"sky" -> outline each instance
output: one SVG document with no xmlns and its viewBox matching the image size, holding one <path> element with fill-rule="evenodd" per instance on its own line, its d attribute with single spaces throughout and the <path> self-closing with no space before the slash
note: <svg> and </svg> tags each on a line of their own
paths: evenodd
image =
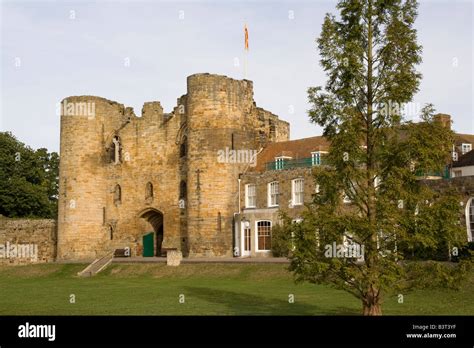
<svg viewBox="0 0 474 348">
<path fill-rule="evenodd" d="M 208 72 L 238 79 L 246 78 L 254 82 L 254 98 L 258 106 L 265 108 L 291 124 L 291 139 L 321 135 L 322 129 L 308 121 L 307 87 L 325 85 L 326 77 L 320 66 L 315 40 L 319 35 L 324 16 L 327 12 L 336 13 L 334 1 L 173 1 L 16 1 L 0 0 L 0 131 L 10 131 L 21 141 L 34 148 L 45 147 L 52 151 L 59 151 L 60 119 L 56 107 L 63 98 L 73 95 L 96 95 L 133 107 L 139 117 L 144 102 L 159 100 L 167 113 L 171 112 L 178 97 L 186 93 L 186 77 L 192 74 Z M 423 63 L 417 68 L 423 75 L 420 90 L 409 107 L 407 116 L 416 119 L 418 110 L 427 103 L 433 103 L 437 111 L 452 115 L 454 129 L 460 133 L 474 133 L 473 96 L 473 5 L 471 0 L 421 1 L 416 25 L 419 43 L 423 46 Z M 244 23 L 249 29 L 249 53 L 244 53 Z"/>
</svg>

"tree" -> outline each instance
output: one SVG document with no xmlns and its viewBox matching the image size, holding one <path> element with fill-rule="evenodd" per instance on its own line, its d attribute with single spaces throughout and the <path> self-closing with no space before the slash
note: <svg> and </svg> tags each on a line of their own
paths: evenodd
<svg viewBox="0 0 474 348">
<path fill-rule="evenodd" d="M 451 275 L 456 279 L 465 273 L 466 265 L 461 263 L 457 269 L 439 264 L 431 275 L 434 265 L 429 262 L 423 264 L 404 261 L 398 246 L 406 248 L 436 248 L 440 246 L 461 247 L 465 238 L 459 224 L 459 200 L 453 193 L 440 196 L 418 180 L 420 174 L 442 170 L 452 142 L 452 132 L 435 119 L 433 105 L 427 105 L 422 111 L 422 122 L 416 123 L 403 119 L 401 111 L 404 103 L 410 102 L 417 91 L 422 75 L 415 68 L 421 61 L 421 46 L 417 44 L 416 31 L 413 26 L 417 15 L 417 2 L 412 0 L 340 0 L 337 6 L 341 16 L 326 15 L 320 36 L 317 41 L 321 57 L 320 62 L 328 77 L 325 87 L 313 87 L 308 90 L 309 100 L 312 105 L 309 115 L 312 121 L 324 128 L 324 134 L 331 143 L 326 159 L 327 166 L 316 168 L 314 175 L 320 190 L 308 208 L 301 223 L 295 225 L 283 215 L 284 227 L 293 237 L 290 269 L 295 273 L 296 279 L 329 284 L 352 294 L 362 301 L 363 315 L 382 315 L 383 296 L 391 291 L 401 291 L 421 285 L 420 274 L 434 284 Z M 356 250 L 360 253 L 348 254 L 347 250 Z M 336 245 L 339 252 L 329 250 Z"/>
<path fill-rule="evenodd" d="M 11 133 L 1 131 L 0 136 L 0 214 L 9 217 L 33 217 L 56 218 L 57 214 L 58 182 L 59 157 L 56 152 L 49 153 L 45 148 L 34 150 L 17 140 Z"/>
</svg>

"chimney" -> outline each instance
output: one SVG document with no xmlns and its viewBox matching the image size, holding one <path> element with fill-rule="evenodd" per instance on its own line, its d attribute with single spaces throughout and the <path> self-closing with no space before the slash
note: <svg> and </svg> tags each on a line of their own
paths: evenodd
<svg viewBox="0 0 474 348">
<path fill-rule="evenodd" d="M 439 113 L 435 115 L 434 116 L 435 121 L 439 122 L 445 127 L 449 129 L 451 129 L 451 125 L 452 121 L 451 120 L 451 116 L 447 114 L 443 114 Z"/>
</svg>

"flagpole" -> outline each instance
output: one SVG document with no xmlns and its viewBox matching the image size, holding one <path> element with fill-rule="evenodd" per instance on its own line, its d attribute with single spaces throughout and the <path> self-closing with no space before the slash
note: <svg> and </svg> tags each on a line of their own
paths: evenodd
<svg viewBox="0 0 474 348">
<path fill-rule="evenodd" d="M 247 79 L 247 51 L 248 50 L 244 49 L 244 79 Z"/>
<path fill-rule="evenodd" d="M 244 26 L 244 79 L 247 79 L 247 59 L 249 47 L 248 42 L 248 29 L 246 23 Z"/>
</svg>

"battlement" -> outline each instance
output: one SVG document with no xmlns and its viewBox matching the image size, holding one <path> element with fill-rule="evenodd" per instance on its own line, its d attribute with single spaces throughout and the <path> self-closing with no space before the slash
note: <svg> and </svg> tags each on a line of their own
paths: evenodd
<svg viewBox="0 0 474 348">
<path fill-rule="evenodd" d="M 227 77 L 227 76 L 204 73 L 205 74 L 196 74 L 192 75 L 187 78 L 187 93 L 190 103 L 216 104 L 220 104 L 227 107 L 227 110 L 238 109 L 245 109 L 247 112 L 253 105 L 253 82 L 248 80 L 238 80 Z"/>
<path fill-rule="evenodd" d="M 163 114 L 163 108 L 160 102 L 158 101 L 153 101 L 149 102 L 145 102 L 142 108 L 141 114 L 144 119 L 145 119 L 154 115 L 162 116 Z"/>
</svg>

